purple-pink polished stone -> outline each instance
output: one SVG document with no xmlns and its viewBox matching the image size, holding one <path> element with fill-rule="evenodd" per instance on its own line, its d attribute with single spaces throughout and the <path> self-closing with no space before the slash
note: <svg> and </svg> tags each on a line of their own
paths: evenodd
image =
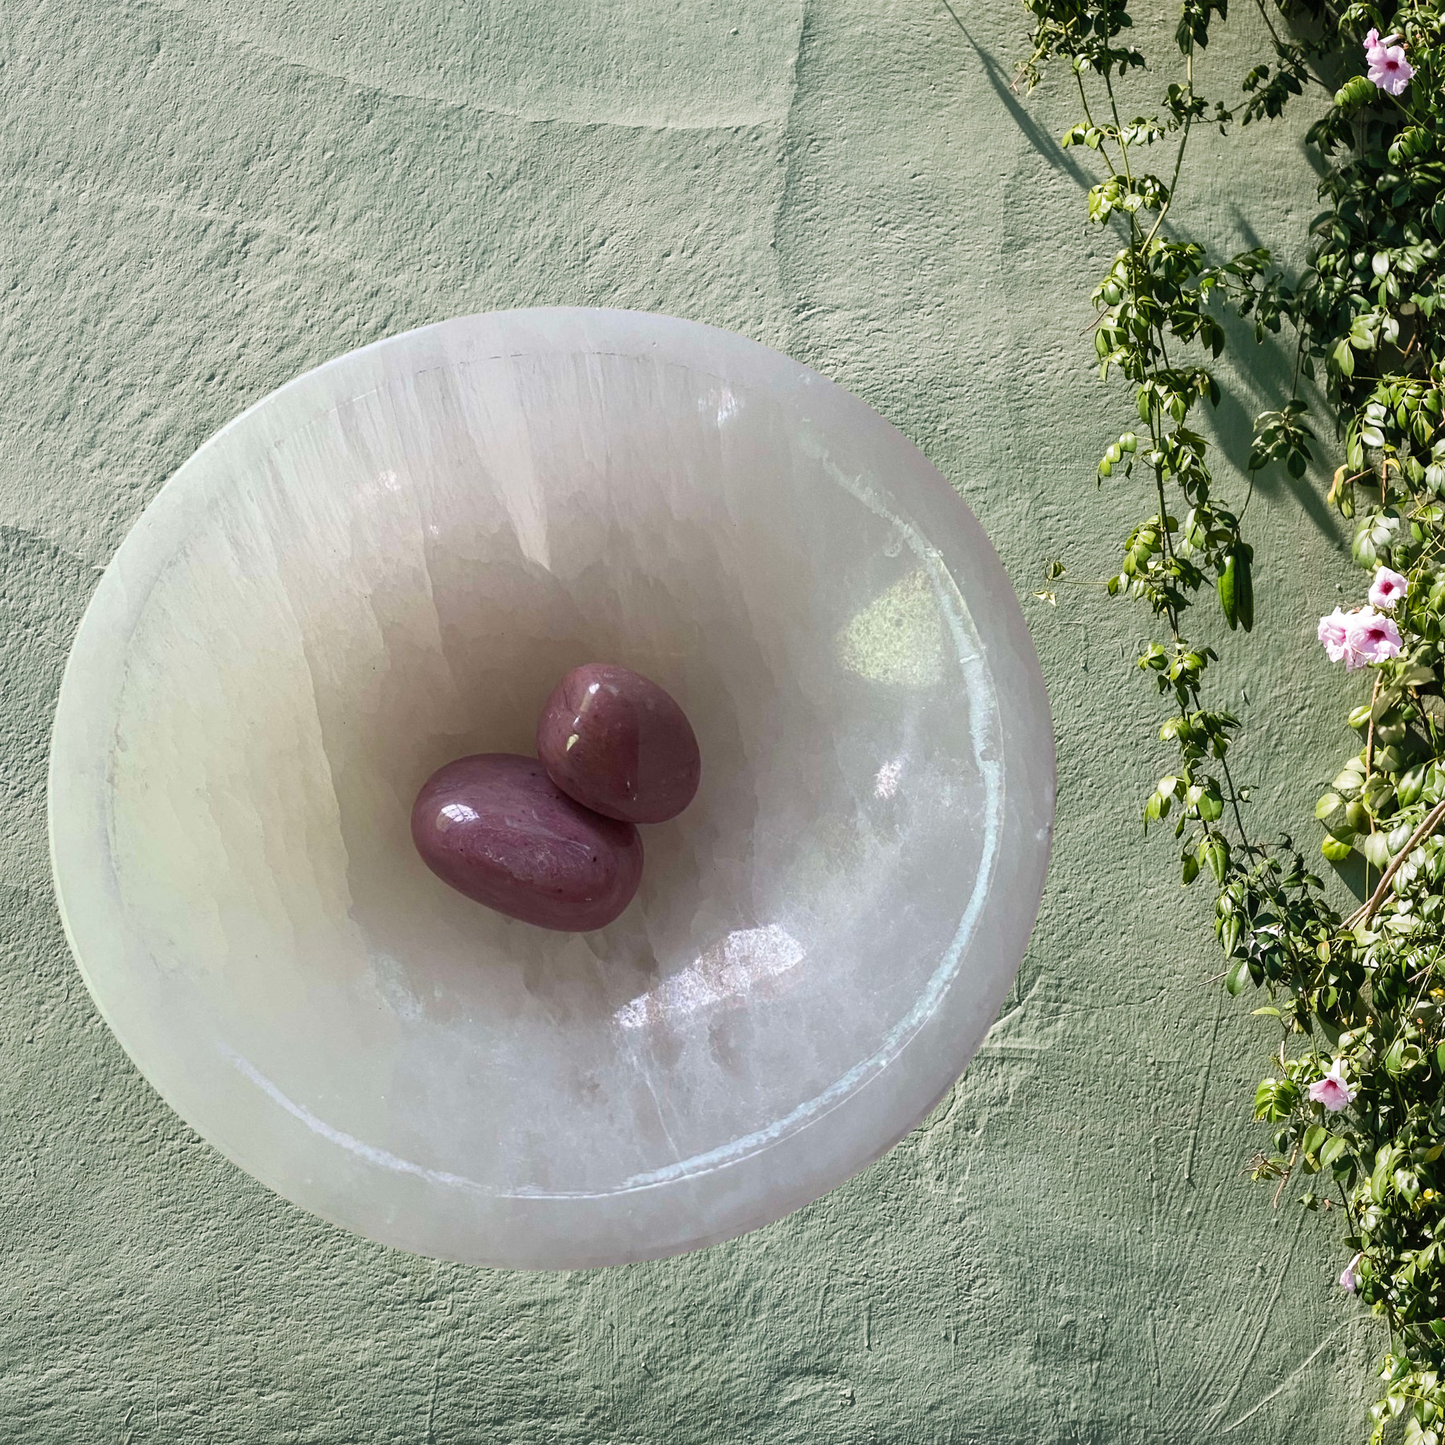
<svg viewBox="0 0 1445 1445">
<path fill-rule="evenodd" d="M 537 759 L 495 752 L 461 758 L 438 769 L 422 787 L 411 812 L 412 837 L 423 860 L 439 878 L 467 896 L 503 914 L 551 930 L 582 932 L 602 928 L 620 916 L 638 890 L 643 864 L 643 847 L 635 827 L 591 812 L 557 788 Z"/>
<path fill-rule="evenodd" d="M 675 817 L 692 801 L 700 782 L 701 760 L 695 733 L 680 706 L 662 687 L 628 668 L 592 662 L 571 670 L 556 686 L 545 705 L 537 730 L 537 752 L 553 781 L 572 798 L 607 817 L 633 823 L 659 823 Z"/>
</svg>

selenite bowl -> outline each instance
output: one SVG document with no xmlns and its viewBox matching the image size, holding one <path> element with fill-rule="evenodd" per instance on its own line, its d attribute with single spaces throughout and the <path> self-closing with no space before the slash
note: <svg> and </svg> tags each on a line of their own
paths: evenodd
<svg viewBox="0 0 1445 1445">
<path fill-rule="evenodd" d="M 1014 593 L 982 529 L 946 481 L 903 436 L 857 399 L 792 360 L 741 337 L 661 315 L 559 308 L 474 316 L 430 326 L 340 357 L 279 389 L 203 445 L 152 503 L 114 557 L 82 623 L 60 692 L 50 774 L 50 828 L 57 892 L 71 945 L 97 1005 L 141 1071 L 189 1124 L 245 1170 L 300 1206 L 382 1242 L 453 1260 L 532 1269 L 616 1264 L 693 1249 L 779 1219 L 875 1161 L 938 1103 L 984 1038 L 1025 949 L 1044 877 L 1053 812 L 1053 745 L 1045 687 Z M 567 669 L 594 659 L 622 663 L 662 683 L 689 712 L 705 760 L 700 795 L 679 819 L 646 829 L 642 891 L 617 923 L 591 935 L 551 933 L 489 912 L 443 885 L 413 852 L 408 813 L 421 782 L 447 760 L 479 751 L 531 751 L 539 709 Z"/>
</svg>

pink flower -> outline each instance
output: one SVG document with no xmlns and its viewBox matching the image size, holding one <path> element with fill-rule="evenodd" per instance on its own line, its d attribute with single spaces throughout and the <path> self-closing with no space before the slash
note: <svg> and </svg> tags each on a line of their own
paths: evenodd
<svg viewBox="0 0 1445 1445">
<path fill-rule="evenodd" d="M 1341 1287 L 1351 1294 L 1356 1293 L 1357 1283 L 1354 1270 L 1362 1256 L 1362 1252 L 1357 1252 L 1340 1275 L 1339 1280 Z"/>
<path fill-rule="evenodd" d="M 1338 662 L 1345 659 L 1349 651 L 1347 640 L 1347 615 L 1338 606 L 1332 614 L 1320 618 L 1317 630 L 1318 639 L 1324 646 L 1331 662 Z"/>
<path fill-rule="evenodd" d="M 1342 1111 L 1354 1098 L 1357 1092 L 1344 1080 L 1344 1061 L 1336 1057 L 1325 1077 L 1309 1085 L 1308 1096 L 1313 1102 L 1322 1103 L 1328 1112 L 1335 1113 Z"/>
<path fill-rule="evenodd" d="M 1401 640 L 1395 621 L 1376 612 L 1372 607 L 1367 606 L 1348 615 L 1346 622 L 1346 642 L 1350 653 L 1345 659 L 1347 671 L 1400 656 Z"/>
<path fill-rule="evenodd" d="M 1406 59 L 1403 47 L 1389 44 L 1389 40 L 1398 40 L 1399 36 L 1391 36 L 1371 47 L 1367 36 L 1366 54 L 1368 79 L 1380 89 L 1394 96 L 1401 95 L 1413 76 L 1414 70 Z M 1373 31 L 1369 34 L 1378 40 L 1377 33 Z"/>
<path fill-rule="evenodd" d="M 1368 601 L 1376 608 L 1392 611 L 1396 604 L 1406 594 L 1408 583 L 1404 576 L 1386 567 L 1382 566 L 1377 569 L 1368 594 Z"/>
<path fill-rule="evenodd" d="M 1344 661 L 1349 671 L 1398 656 L 1402 649 L 1401 639 L 1394 621 L 1378 612 L 1370 605 L 1349 613 L 1337 607 L 1333 613 L 1320 618 L 1316 634 L 1332 661 Z M 1375 583 L 1380 584 L 1382 575 L 1397 579 L 1402 589 L 1406 580 L 1382 567 Z"/>
</svg>

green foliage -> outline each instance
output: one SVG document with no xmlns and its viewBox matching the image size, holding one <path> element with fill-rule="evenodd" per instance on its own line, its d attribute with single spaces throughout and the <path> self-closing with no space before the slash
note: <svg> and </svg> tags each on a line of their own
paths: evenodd
<svg viewBox="0 0 1445 1445">
<path fill-rule="evenodd" d="M 1254 1178 L 1273 1182 L 1275 1203 L 1292 1179 L 1302 1183 L 1301 1205 L 1341 1220 L 1347 1286 L 1389 1324 L 1373 1442 L 1395 1421 L 1408 1445 L 1440 1445 L 1445 1435 L 1445 871 L 1445 605 L 1445 333 L 1439 312 L 1445 227 L 1445 7 L 1441 0 L 1337 6 L 1325 0 L 1256 0 L 1274 53 L 1244 76 L 1235 102 L 1208 101 L 1194 90 L 1194 58 L 1226 15 L 1226 0 L 1184 0 L 1176 33 L 1177 73 L 1151 114 L 1121 122 L 1120 91 L 1137 92 L 1145 66 L 1125 0 L 1023 0 L 1035 26 L 1022 76 L 1032 86 L 1051 65 L 1068 69 L 1083 113 L 1062 143 L 1095 151 L 1102 168 L 1087 213 L 1124 242 L 1094 292 L 1094 353 L 1101 377 L 1116 369 L 1130 386 L 1139 426 L 1105 445 L 1097 477 L 1142 480 L 1154 511 L 1129 532 L 1107 592 L 1145 602 L 1163 628 L 1138 659 L 1169 709 L 1159 733 L 1179 759 L 1144 802 L 1144 826 L 1173 821 L 1183 883 L 1212 878 L 1226 992 L 1264 991 L 1269 1002 L 1254 1011 L 1281 1031 L 1253 1110 L 1272 1130 L 1272 1151 L 1255 1159 Z M 1221 496 L 1195 413 L 1221 396 L 1211 367 L 1227 346 L 1221 308 L 1252 318 L 1257 341 L 1290 324 L 1297 336 L 1294 398 L 1258 419 L 1249 474 L 1275 464 L 1302 478 L 1319 444 L 1298 391 L 1311 381 L 1324 393 L 1342 457 L 1328 499 L 1355 523 L 1352 557 L 1367 573 L 1386 566 L 1408 579 L 1390 613 L 1400 636 L 1400 655 L 1363 666 L 1371 692 L 1348 716 L 1356 747 L 1314 809 L 1327 861 L 1363 860 L 1370 897 L 1343 919 L 1288 838 L 1266 845 L 1246 830 L 1248 790 L 1236 786 L 1226 758 L 1240 722 L 1204 699 L 1218 654 L 1185 633 L 1198 603 L 1208 630 L 1214 598 L 1227 629 L 1251 629 L 1260 559 L 1242 531 L 1250 490 L 1236 510 Z M 1180 163 L 1196 124 L 1226 129 L 1276 117 L 1306 93 L 1324 108 L 1306 134 L 1320 161 L 1323 213 L 1312 223 L 1306 272 L 1291 286 L 1258 248 L 1220 261 L 1176 233 Z M 1416 72 L 1402 95 L 1392 97 L 1363 74 L 1368 31 L 1397 36 Z"/>
</svg>

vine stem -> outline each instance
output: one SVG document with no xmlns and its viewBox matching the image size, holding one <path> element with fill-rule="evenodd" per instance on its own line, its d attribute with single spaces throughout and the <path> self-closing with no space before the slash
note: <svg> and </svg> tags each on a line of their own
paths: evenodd
<svg viewBox="0 0 1445 1445">
<path fill-rule="evenodd" d="M 1139 226 L 1136 213 L 1129 213 L 1134 245 L 1134 264 L 1147 266 L 1151 246 L 1173 204 L 1191 131 L 1193 114 L 1186 113 L 1176 153 L 1169 189 L 1161 204 L 1159 212 L 1147 233 Z M 1230 807 L 1243 849 L 1249 857 L 1259 856 L 1245 828 L 1238 791 L 1226 760 L 1221 756 L 1218 760 L 1227 789 Z M 1162 469 L 1156 464 L 1155 479 L 1161 536 L 1166 555 L 1173 559 L 1175 552 L 1167 521 L 1168 509 Z M 1177 652 L 1184 646 L 1176 609 L 1170 604 L 1165 611 Z M 1192 36 L 1185 54 L 1185 90 L 1193 102 L 1193 41 Z M 1168 367 L 1165 324 L 1156 322 L 1149 328 Z M 1162 449 L 1162 427 L 1151 406 L 1150 431 L 1156 454 Z M 1117 128 L 1119 119 L 1112 87 L 1106 75 L 1105 82 Z M 1197 711 L 1201 706 L 1197 688 L 1190 687 L 1190 700 Z M 1127 147 L 1120 139 L 1127 174 Z M 1186 706 L 1181 705 L 1181 715 L 1187 714 Z M 1134 286 L 1136 292 L 1140 289 L 1136 279 Z"/>
<path fill-rule="evenodd" d="M 1383 679 L 1383 673 L 1377 673 L 1371 698 L 1371 710 L 1365 754 L 1365 784 L 1368 784 L 1373 768 L 1375 733 L 1374 709 L 1378 699 Z M 1371 814 L 1370 821 L 1370 830 L 1372 834 L 1376 831 L 1375 818 Z M 1366 872 L 1366 881 L 1368 884 L 1368 872 Z"/>
<path fill-rule="evenodd" d="M 1366 771 L 1365 775 L 1367 782 L 1372 772 L 1373 763 L 1375 728 L 1374 708 L 1377 703 L 1383 681 L 1383 673 L 1377 673 L 1371 697 L 1371 714 L 1368 728 L 1365 764 Z"/>
<path fill-rule="evenodd" d="M 1163 223 L 1172 203 L 1174 194 L 1177 189 L 1185 151 L 1188 143 L 1193 117 L 1192 112 L 1186 114 L 1168 194 L 1162 202 L 1159 213 L 1143 242 L 1143 246 L 1146 252 Z M 1193 97 L 1193 39 L 1186 54 L 1186 89 L 1192 103 Z"/>
<path fill-rule="evenodd" d="M 1096 131 L 1099 129 L 1093 120 L 1081 72 L 1075 70 L 1075 77 L 1085 118 L 1089 126 Z M 1117 178 L 1118 172 L 1101 137 L 1098 148 L 1098 153 L 1105 164 L 1111 176 Z M 1122 136 L 1118 143 L 1123 146 Z"/>
<path fill-rule="evenodd" d="M 1272 1208 L 1277 1208 L 1283 1191 L 1291 1176 L 1300 1151 L 1300 1144 L 1296 1143 L 1287 1167 L 1285 1174 L 1281 1176 L 1279 1184 L 1275 1192 L 1272 1203 Z"/>
<path fill-rule="evenodd" d="M 1277 52 L 1282 51 L 1284 47 L 1276 30 L 1270 18 L 1263 0 L 1256 0 L 1257 7 L 1264 22 L 1274 42 Z"/>
<path fill-rule="evenodd" d="M 1441 800 L 1426 816 L 1391 861 L 1383 873 L 1373 893 L 1367 901 L 1344 921 L 1342 928 L 1352 930 L 1372 917 L 1383 902 L 1390 883 L 1411 852 L 1425 839 L 1430 836 L 1445 818 L 1445 800 Z"/>
<path fill-rule="evenodd" d="M 1103 71 L 1103 77 L 1116 132 L 1119 138 L 1120 157 L 1124 170 L 1126 179 L 1132 188 L 1133 178 L 1128 153 L 1129 146 L 1123 137 L 1123 129 L 1110 74 L 1107 68 Z"/>
</svg>

